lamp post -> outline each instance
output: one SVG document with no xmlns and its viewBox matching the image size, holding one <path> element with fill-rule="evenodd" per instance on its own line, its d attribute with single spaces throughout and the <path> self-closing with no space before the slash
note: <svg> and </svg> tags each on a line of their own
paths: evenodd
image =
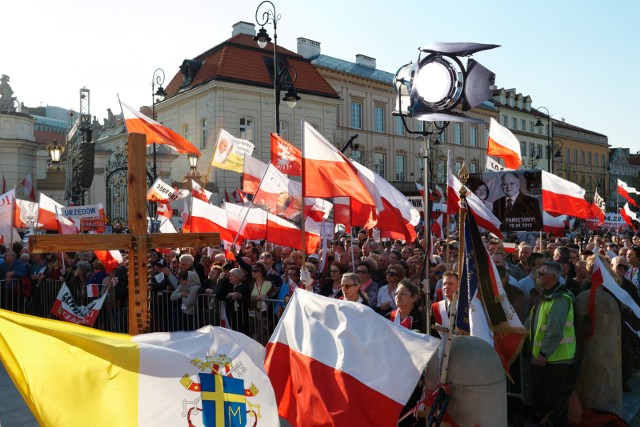
<svg viewBox="0 0 640 427">
<path fill-rule="evenodd" d="M 264 49 L 271 40 L 264 26 L 272 22 L 274 31 L 273 46 L 273 70 L 272 77 L 274 89 L 275 103 L 275 128 L 278 135 L 280 134 L 280 121 L 279 116 L 280 96 L 283 89 L 288 90 L 282 100 L 286 102 L 293 109 L 300 98 L 295 91 L 294 84 L 297 79 L 297 72 L 293 66 L 286 65 L 278 71 L 277 41 L 277 23 L 280 19 L 280 15 L 277 14 L 275 6 L 271 1 L 265 0 L 259 4 L 255 14 L 256 23 L 261 27 L 254 39 L 260 48 Z M 293 78 L 290 76 L 293 71 Z"/>
<path fill-rule="evenodd" d="M 197 171 L 197 163 L 199 159 L 199 155 L 192 153 L 188 153 L 187 156 L 190 168 L 189 173 L 188 171 L 187 177 L 196 179 L 199 175 Z"/>
<path fill-rule="evenodd" d="M 163 69 L 159 68 L 154 71 L 152 79 L 152 119 L 156 120 L 155 108 L 155 104 L 161 102 L 166 95 L 166 93 L 162 85 L 164 84 L 165 78 L 165 74 Z M 157 162 L 156 145 L 154 141 L 153 146 L 153 177 L 155 181 L 158 175 L 157 172 Z M 156 83 L 158 87 L 156 91 Z"/>
<path fill-rule="evenodd" d="M 60 161 L 61 153 L 61 148 L 56 139 L 52 143 L 47 146 L 48 153 L 50 158 L 50 162 L 49 169 L 51 171 L 61 171 Z"/>
<path fill-rule="evenodd" d="M 551 126 L 550 113 L 548 109 L 543 106 L 535 108 L 538 110 L 543 109 L 546 111 L 547 125 L 547 141 L 548 153 L 547 151 L 548 157 L 548 172 L 553 173 L 551 159 L 553 150 L 551 136 Z M 539 117 L 534 127 L 540 128 L 544 126 Z"/>
</svg>

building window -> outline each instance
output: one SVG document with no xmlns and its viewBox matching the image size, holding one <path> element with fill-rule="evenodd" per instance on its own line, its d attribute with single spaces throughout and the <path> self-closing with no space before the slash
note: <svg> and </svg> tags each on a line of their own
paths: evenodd
<svg viewBox="0 0 640 427">
<path fill-rule="evenodd" d="M 187 140 L 189 140 L 189 125 L 187 124 L 183 124 L 182 128 L 183 132 L 183 137 Z"/>
<path fill-rule="evenodd" d="M 403 124 L 402 117 L 398 116 L 395 116 L 394 120 L 395 124 L 395 134 L 400 136 L 404 136 L 405 134 L 405 129 Z"/>
<path fill-rule="evenodd" d="M 362 162 L 363 152 L 359 150 L 351 150 L 350 155 L 349 157 L 353 160 L 361 164 L 364 162 Z"/>
<path fill-rule="evenodd" d="M 590 151 L 588 154 L 588 163 L 586 164 L 591 165 L 592 165 L 592 154 Z"/>
<path fill-rule="evenodd" d="M 406 181 L 406 167 L 407 157 L 404 155 L 396 154 L 395 159 L 395 181 Z"/>
<path fill-rule="evenodd" d="M 525 119 L 521 119 L 521 130 L 525 131 L 526 129 L 526 121 Z"/>
<path fill-rule="evenodd" d="M 477 173 L 479 168 L 478 169 L 478 164 L 474 162 L 471 162 L 469 165 L 469 172 L 472 173 Z"/>
<path fill-rule="evenodd" d="M 355 129 L 362 129 L 362 103 L 356 102 L 352 102 L 351 105 L 351 127 Z"/>
<path fill-rule="evenodd" d="M 473 125 L 470 129 L 470 146 L 475 147 L 477 147 L 478 146 L 477 141 L 477 128 L 474 126 Z"/>
<path fill-rule="evenodd" d="M 503 115 L 502 118 L 503 126 L 507 127 L 508 125 L 508 117 L 507 115 Z"/>
<path fill-rule="evenodd" d="M 280 124 L 280 136 L 287 141 L 289 141 L 289 127 L 288 122 L 284 121 L 281 121 Z"/>
<path fill-rule="evenodd" d="M 585 165 L 585 152 L 583 151 L 581 151 L 581 164 Z"/>
<path fill-rule="evenodd" d="M 457 176 L 462 167 L 462 161 L 456 161 L 454 164 L 453 170 L 452 172 Z"/>
<path fill-rule="evenodd" d="M 384 120 L 384 108 L 382 107 L 375 107 L 374 114 L 375 122 L 374 124 L 376 133 L 377 132 L 383 132 L 385 131 Z"/>
<path fill-rule="evenodd" d="M 436 182 L 440 183 L 444 183 L 446 180 L 446 161 L 444 160 L 439 160 L 438 162 L 437 160 L 436 177 Z"/>
<path fill-rule="evenodd" d="M 512 117 L 512 127 L 513 129 L 517 129 L 517 119 L 516 117 Z"/>
<path fill-rule="evenodd" d="M 520 142 L 521 150 L 521 156 L 527 156 L 527 143 L 523 141 Z"/>
<path fill-rule="evenodd" d="M 244 117 L 245 118 L 240 118 L 239 123 L 239 127 L 240 133 L 239 137 L 242 139 L 245 139 L 252 142 L 253 140 L 253 119 Z"/>
<path fill-rule="evenodd" d="M 385 176 L 386 164 L 386 153 L 380 152 L 375 152 L 374 155 L 374 172 L 384 178 L 386 178 Z"/>
<path fill-rule="evenodd" d="M 438 135 L 438 141 L 441 143 L 445 143 L 445 130 L 443 129 Z"/>
<path fill-rule="evenodd" d="M 535 153 L 535 144 L 533 143 L 529 143 L 529 156 L 533 157 L 538 153 Z"/>
<path fill-rule="evenodd" d="M 534 121 L 529 121 L 529 131 L 530 133 L 534 133 L 535 131 L 535 125 Z"/>
<path fill-rule="evenodd" d="M 573 163 L 577 164 L 578 162 L 578 157 L 577 150 L 574 150 L 573 153 Z"/>
<path fill-rule="evenodd" d="M 462 124 L 460 123 L 455 123 L 454 130 L 454 144 L 458 145 L 462 145 Z"/>
<path fill-rule="evenodd" d="M 339 126 L 341 125 L 340 116 L 340 106 L 338 105 L 336 109 L 336 126 L 340 127 Z"/>
<path fill-rule="evenodd" d="M 208 133 L 207 124 L 207 120 L 202 118 L 201 123 L 201 148 L 206 148 L 207 146 Z"/>
<path fill-rule="evenodd" d="M 597 153 L 595 153 L 595 167 L 598 167 L 599 165 L 599 154 Z"/>
</svg>

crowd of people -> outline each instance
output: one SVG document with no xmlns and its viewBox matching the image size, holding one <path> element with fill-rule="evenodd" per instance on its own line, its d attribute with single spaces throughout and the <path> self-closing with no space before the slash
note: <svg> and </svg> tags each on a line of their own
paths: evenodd
<svg viewBox="0 0 640 427">
<path fill-rule="evenodd" d="M 225 314 L 230 327 L 251 336 L 261 342 L 266 342 L 296 288 L 335 298 L 366 305 L 399 325 L 425 333 L 428 314 L 433 327 L 430 333 L 445 338 L 449 330 L 449 311 L 454 293 L 459 289 L 458 264 L 458 242 L 450 238 L 435 241 L 433 254 L 428 263 L 428 276 L 424 277 L 426 242 L 374 241 L 363 231 L 354 236 L 339 234 L 327 251 L 309 254 L 266 242 L 244 242 L 235 253 L 216 248 L 192 248 L 149 252 L 149 265 L 153 330 L 195 329 L 203 324 L 196 314 L 213 300 Z M 567 414 L 565 403 L 575 378 L 575 365 L 579 358 L 579 341 L 574 328 L 574 296 L 589 290 L 596 256 L 601 259 L 616 282 L 640 305 L 640 236 L 588 235 L 569 238 L 550 235 L 532 245 L 524 242 L 517 245 L 515 252 L 506 252 L 503 241 L 486 237 L 485 244 L 496 266 L 507 295 L 517 315 L 530 332 L 519 361 L 513 364 L 511 373 L 525 401 L 538 418 L 553 413 L 557 425 L 565 425 Z M 5 296 L 0 303 L 6 304 L 8 294 L 31 296 L 44 279 L 65 281 L 79 304 L 87 303 L 86 283 L 101 283 L 111 290 L 113 305 L 124 308 L 127 303 L 127 262 L 108 273 L 92 252 L 53 254 L 30 254 L 19 244 L 8 250 L 0 244 L 0 279 Z M 621 304 L 622 329 L 623 385 L 628 391 L 627 381 L 634 369 L 640 367 L 640 346 L 634 332 L 640 325 L 629 309 Z M 425 310 L 426 295 L 432 303 L 431 310 Z M 170 304 L 171 310 L 160 310 Z"/>
</svg>

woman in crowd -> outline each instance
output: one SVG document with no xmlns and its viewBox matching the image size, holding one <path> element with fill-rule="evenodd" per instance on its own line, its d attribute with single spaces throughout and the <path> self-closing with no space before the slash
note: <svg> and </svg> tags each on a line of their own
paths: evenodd
<svg viewBox="0 0 640 427">
<path fill-rule="evenodd" d="M 180 309 L 179 324 L 177 326 L 176 330 L 192 330 L 196 329 L 194 311 L 195 313 L 195 305 L 200 285 L 199 277 L 195 271 L 191 270 L 189 271 L 181 272 L 179 278 L 179 286 L 172 292 L 170 299 L 173 301 L 181 301 Z"/>
<path fill-rule="evenodd" d="M 386 278 L 387 276 L 387 285 L 383 286 L 379 289 L 378 295 L 377 306 L 376 304 L 377 311 L 384 315 L 397 308 L 395 301 L 395 292 L 399 282 L 405 278 L 405 271 L 399 264 L 392 264 L 387 267 Z"/>
<path fill-rule="evenodd" d="M 373 309 L 376 306 L 378 297 L 379 285 L 371 279 L 371 271 L 376 269 L 371 267 L 375 261 L 367 258 L 359 264 L 355 271 L 356 274 L 360 280 L 360 290 L 366 295 L 368 303 Z"/>
<path fill-rule="evenodd" d="M 345 267 L 341 264 L 337 262 L 333 262 L 330 267 L 329 272 L 330 276 L 325 282 L 325 284 L 322 290 L 321 295 L 339 299 L 343 294 L 341 288 L 341 280 L 342 276 L 346 271 Z"/>
<path fill-rule="evenodd" d="M 368 305 L 368 301 L 366 296 L 361 290 L 361 285 L 359 276 L 355 273 L 343 273 L 341 280 L 341 288 L 343 295 L 343 299 L 348 301 L 360 303 Z"/>
<path fill-rule="evenodd" d="M 251 293 L 249 285 L 245 281 L 245 272 L 240 268 L 232 268 L 228 273 L 227 278 L 223 272 L 218 282 L 221 293 L 224 293 L 224 296 L 218 295 L 218 299 L 226 301 L 226 315 L 233 329 L 248 335 L 248 315 L 251 297 Z M 227 290 L 222 290 L 223 287 L 226 288 L 221 282 L 229 283 Z"/>
<path fill-rule="evenodd" d="M 422 321 L 423 316 L 418 307 L 418 303 L 420 295 L 418 286 L 405 279 L 400 281 L 394 293 L 394 300 L 397 308 L 389 313 L 389 319 L 399 325 L 425 334 L 424 322 Z"/>
<path fill-rule="evenodd" d="M 264 300 L 273 299 L 277 291 L 269 280 L 266 279 L 267 275 L 266 268 L 262 262 L 257 262 L 251 266 L 251 274 L 252 278 L 250 287 L 251 291 L 251 306 L 249 310 L 250 322 L 252 318 L 255 321 L 254 330 L 256 334 L 255 339 L 259 342 L 264 343 L 268 340 L 270 332 L 269 321 L 273 326 L 273 311 L 268 310 L 268 303 Z"/>
</svg>

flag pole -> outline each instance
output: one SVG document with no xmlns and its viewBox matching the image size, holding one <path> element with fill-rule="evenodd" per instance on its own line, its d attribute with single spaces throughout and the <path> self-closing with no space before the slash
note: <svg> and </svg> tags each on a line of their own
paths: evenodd
<svg viewBox="0 0 640 427">
<path fill-rule="evenodd" d="M 306 190 L 305 183 L 306 185 L 305 168 L 305 139 L 304 122 L 302 118 L 300 121 L 301 125 L 301 134 L 302 140 L 301 149 L 301 176 L 302 198 L 302 203 L 301 222 L 300 226 L 302 243 L 301 247 L 302 257 L 302 271 L 307 272 L 306 261 L 307 254 L 306 253 L 306 244 L 305 246 L 306 230 L 305 226 L 306 218 Z M 320 229 L 323 233 L 322 237 L 324 240 L 324 226 Z M 323 258 L 325 255 L 324 250 L 323 252 Z"/>
</svg>

